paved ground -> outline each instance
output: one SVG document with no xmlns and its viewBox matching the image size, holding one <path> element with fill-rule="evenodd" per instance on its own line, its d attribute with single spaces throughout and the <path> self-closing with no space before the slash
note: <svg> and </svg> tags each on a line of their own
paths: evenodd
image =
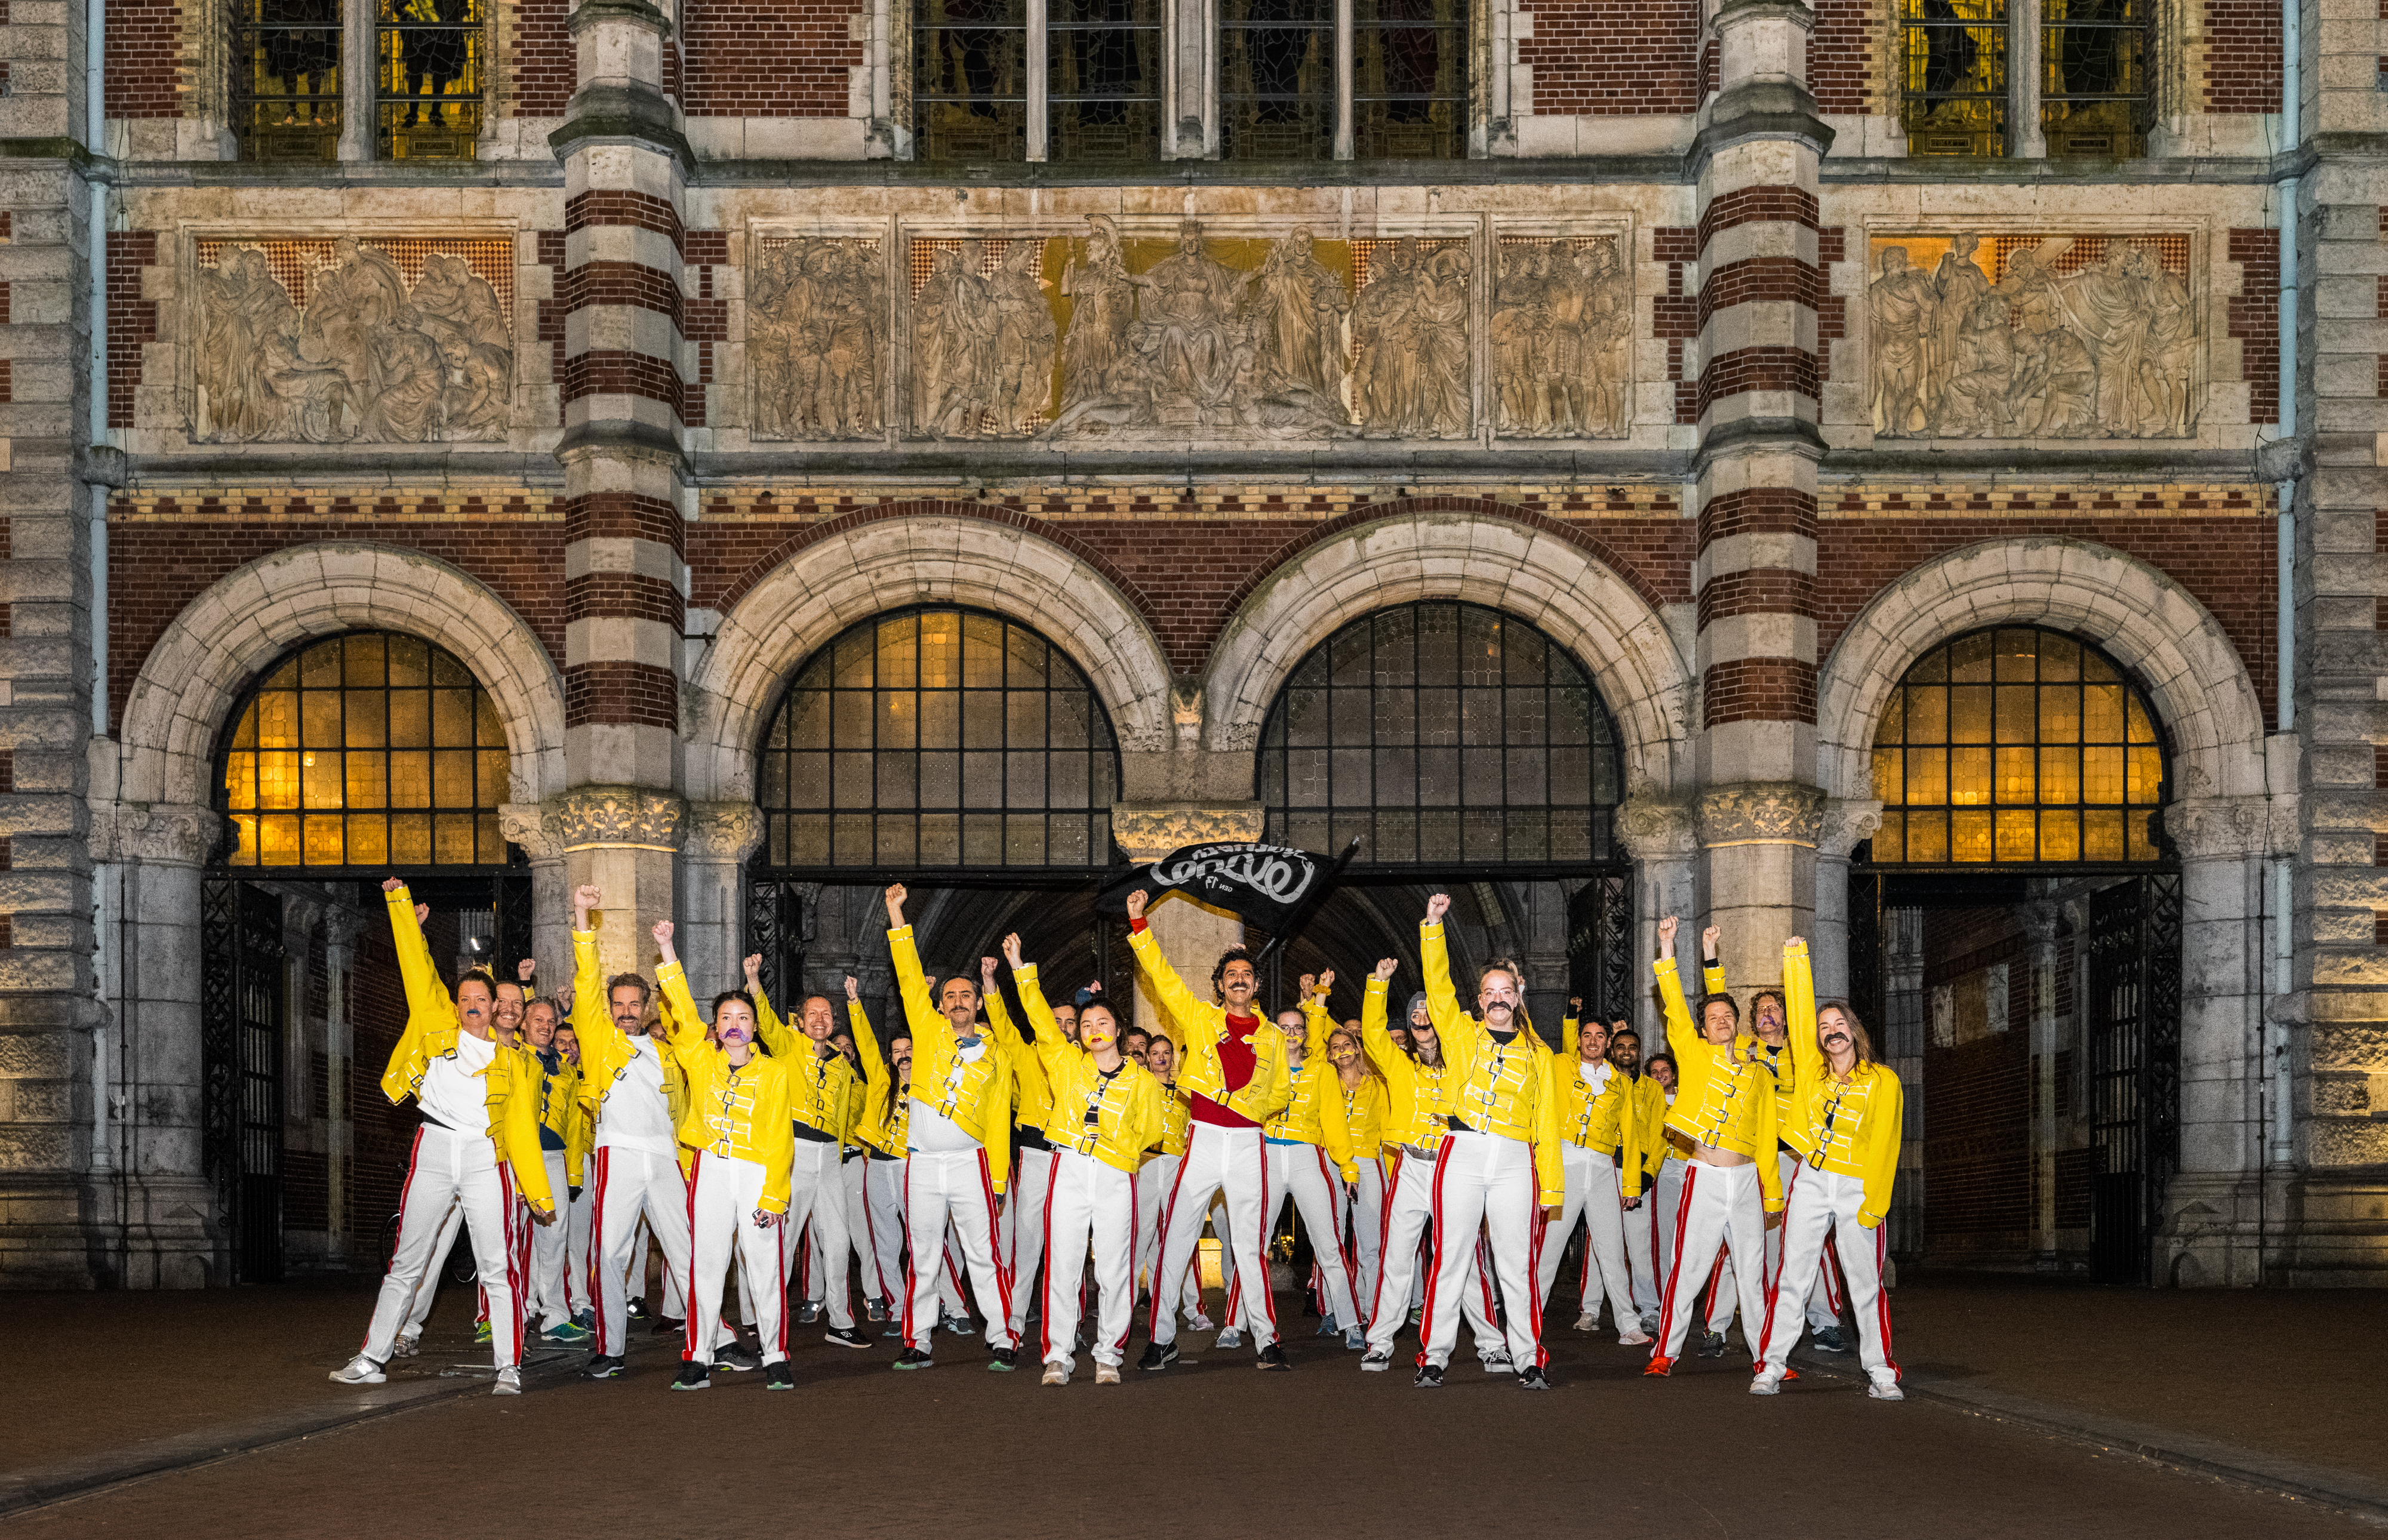
<svg viewBox="0 0 2388 1540">
<path fill-rule="evenodd" d="M 1969 1411 L 1941 1397 L 1970 1393 L 2061 1414 L 2085 1429 L 2122 1418 L 2299 1461 L 2365 1490 L 2382 1468 L 2379 1338 L 2339 1323 L 2376 1319 L 2380 1298 L 2352 1294 L 2118 1294 L 2032 1283 L 1914 1281 L 1896 1293 L 1900 1356 L 1922 1394 L 1898 1407 L 1870 1402 L 1842 1359 L 1770 1401 L 1748 1396 L 1739 1363 L 1692 1360 L 1669 1382 L 1642 1378 L 1643 1353 L 1556 1331 L 1554 1393 L 1533 1397 L 1461 1360 L 1439 1395 L 1413 1391 L 1406 1374 L 1362 1375 L 1340 1346 L 1297 1335 L 1295 1374 L 1269 1377 L 1193 1338 L 1194 1362 L 1114 1388 L 988 1374 L 983 1344 L 940 1335 L 937 1368 L 921 1376 L 890 1373 L 893 1345 L 855 1354 L 800 1332 L 797 1393 L 766 1396 L 756 1376 L 723 1377 L 702 1395 L 666 1394 L 677 1354 L 654 1340 L 622 1381 L 600 1386 L 540 1368 L 520 1399 L 488 1397 L 474 1376 L 437 1371 L 473 1364 L 467 1296 L 445 1297 L 413 1379 L 360 1393 L 324 1381 L 361 1332 L 371 1293 L 348 1283 L 186 1295 L 15 1296 L 0 1328 L 11 1394 L 0 1403 L 0 1504 L 57 1472 L 138 1469 L 142 1454 L 180 1467 L 16 1516 L 6 1529 L 32 1535 L 499 1535 L 540 1531 L 727 1535 L 798 1524 L 813 1534 L 914 1537 L 934 1524 L 963 1536 L 1147 1535 L 1476 1535 L 1552 1525 L 1594 1534 L 2035 1536 L 2057 1528 L 2111 1537 L 2297 1536 L 2377 1533 L 2354 1517 Z"/>
</svg>

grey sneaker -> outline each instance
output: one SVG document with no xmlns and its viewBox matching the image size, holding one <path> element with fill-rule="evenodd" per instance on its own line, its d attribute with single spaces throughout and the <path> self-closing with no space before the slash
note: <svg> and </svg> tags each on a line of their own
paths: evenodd
<svg viewBox="0 0 2388 1540">
<path fill-rule="evenodd" d="M 814 1302 L 807 1301 L 800 1308 L 797 1315 L 797 1323 L 804 1325 L 815 1324 L 821 1319 L 821 1306 Z"/>
<path fill-rule="evenodd" d="M 1388 1370 L 1391 1357 L 1389 1352 L 1382 1350 L 1371 1350 L 1365 1355 L 1359 1367 L 1365 1371 L 1376 1372 Z"/>
<path fill-rule="evenodd" d="M 1816 1351 L 1833 1354 L 1846 1353 L 1848 1349 L 1837 1326 L 1816 1329 L 1811 1335 L 1811 1345 Z"/>
<path fill-rule="evenodd" d="M 1363 1351 L 1365 1346 L 1365 1332 L 1361 1327 L 1355 1325 L 1346 1329 L 1343 1333 L 1343 1344 L 1347 1351 Z"/>
<path fill-rule="evenodd" d="M 1869 1396 L 1874 1399 L 1896 1402 L 1904 1400 L 1903 1391 L 1896 1379 L 1886 1379 L 1870 1381 L 1868 1391 Z"/>
<path fill-rule="evenodd" d="M 1482 1370 L 1488 1374 L 1513 1372 L 1514 1366 L 1505 1349 L 1496 1349 L 1480 1355 Z"/>
<path fill-rule="evenodd" d="M 392 1358 L 409 1358 L 420 1356 L 420 1336 L 400 1336 L 392 1346 Z"/>
<path fill-rule="evenodd" d="M 522 1389 L 519 1368 L 511 1366 L 498 1370 L 492 1393 L 497 1395 L 518 1395 L 522 1394 Z"/>
<path fill-rule="evenodd" d="M 1238 1349 L 1243 1344 L 1242 1333 L 1235 1328 L 1229 1327 L 1220 1332 L 1216 1340 L 1216 1346 L 1222 1349 Z"/>
<path fill-rule="evenodd" d="M 331 1372 L 328 1377 L 332 1382 L 347 1384 L 377 1384 L 387 1382 L 383 1366 L 360 1353 L 341 1369 Z"/>
<path fill-rule="evenodd" d="M 723 1347 L 714 1355 L 711 1365 L 713 1369 L 743 1372 L 753 1371 L 762 1367 L 759 1353 L 741 1344 L 733 1343 Z"/>
</svg>

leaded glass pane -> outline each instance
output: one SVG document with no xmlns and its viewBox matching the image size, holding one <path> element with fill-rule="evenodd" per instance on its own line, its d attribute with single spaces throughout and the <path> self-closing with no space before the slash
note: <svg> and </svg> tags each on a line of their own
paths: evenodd
<svg viewBox="0 0 2388 1540">
<path fill-rule="evenodd" d="M 1118 163 L 1154 160 L 1159 155 L 1162 38 L 1160 0 L 1048 0 L 1048 158 L 1061 163 Z"/>
<path fill-rule="evenodd" d="M 2148 66 L 2153 0 L 2043 0 L 2040 108 L 2042 129 L 2051 158 L 2131 158 L 2145 154 L 2144 133 L 2151 121 L 2153 100 Z"/>
<path fill-rule="evenodd" d="M 1903 40 L 1905 80 L 1900 111 L 1912 156 L 2001 157 L 2006 154 L 2007 0 L 1901 0 L 1899 14 Z"/>
<path fill-rule="evenodd" d="M 237 61 L 233 72 L 235 121 L 244 160 L 275 162 L 335 161 L 341 118 L 341 14 L 338 0 L 248 0 L 235 10 Z"/>
<path fill-rule="evenodd" d="M 1354 0 L 1354 151 L 1360 158 L 1462 158 L 1467 153 L 1467 66 L 1468 16 L 1466 0 Z"/>
<path fill-rule="evenodd" d="M 381 158 L 405 160 L 475 159 L 482 123 L 488 33 L 481 0 L 380 0 L 376 28 L 376 130 Z"/>
<path fill-rule="evenodd" d="M 913 27 L 914 68 L 913 103 L 918 153 L 923 160 L 997 162 L 1025 159 L 1026 85 L 1026 34 L 1024 0 L 917 0 Z"/>
<path fill-rule="evenodd" d="M 1220 94 L 1222 153 L 1226 159 L 1296 160 L 1326 158 L 1333 152 L 1334 80 L 1333 6 L 1330 0 L 1222 0 Z"/>
</svg>

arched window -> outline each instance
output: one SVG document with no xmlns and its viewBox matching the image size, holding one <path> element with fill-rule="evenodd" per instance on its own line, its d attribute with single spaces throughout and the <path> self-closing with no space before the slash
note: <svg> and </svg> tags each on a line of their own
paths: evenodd
<svg viewBox="0 0 2388 1540">
<path fill-rule="evenodd" d="M 759 800 L 768 823 L 764 860 L 772 868 L 1103 867 L 1111 861 L 1109 812 L 1118 791 L 1118 754 L 1108 716 L 1076 663 L 1032 629 L 995 615 L 954 607 L 923 607 L 878 617 L 849 628 L 806 662 L 770 722 L 759 754 Z"/>
<path fill-rule="evenodd" d="M 1876 864 L 1941 865 L 2153 863 L 2163 861 L 2156 811 L 2166 799 L 2167 764 L 2160 726 L 2136 686 L 2095 647 L 2052 630 L 2010 627 L 1972 633 L 1930 650 L 1910 670 L 1885 707 L 1874 753 L 1874 793 L 1885 804 L 1882 827 L 1872 844 Z"/>
<path fill-rule="evenodd" d="M 273 667 L 240 708 L 222 756 L 222 802 L 238 838 L 228 864 L 236 867 L 492 866 L 510 860 L 496 812 L 510 791 L 510 757 L 505 729 L 489 695 L 458 658 L 419 638 L 390 633 L 358 633 L 310 644 Z"/>
<path fill-rule="evenodd" d="M 1621 789 L 1618 733 L 1583 668 L 1538 628 L 1482 606 L 1454 601 L 1425 601 L 1377 612 L 1348 624 L 1302 659 L 1278 695 L 1263 727 L 1257 780 L 1269 839 L 1311 850 L 1338 852 L 1354 835 L 1364 840 L 1358 862 L 1368 865 L 1581 865 L 1617 860 L 1611 821 Z"/>
</svg>

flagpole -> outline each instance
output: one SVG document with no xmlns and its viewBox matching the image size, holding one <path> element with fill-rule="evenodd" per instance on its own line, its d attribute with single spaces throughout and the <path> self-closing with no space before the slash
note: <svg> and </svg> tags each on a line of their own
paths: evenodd
<svg viewBox="0 0 2388 1540">
<path fill-rule="evenodd" d="M 1360 849 L 1361 839 L 1355 835 L 1278 931 L 1275 933 L 1255 959 L 1255 974 L 1296 937 L 1330 891 L 1335 882 Z"/>
</svg>

